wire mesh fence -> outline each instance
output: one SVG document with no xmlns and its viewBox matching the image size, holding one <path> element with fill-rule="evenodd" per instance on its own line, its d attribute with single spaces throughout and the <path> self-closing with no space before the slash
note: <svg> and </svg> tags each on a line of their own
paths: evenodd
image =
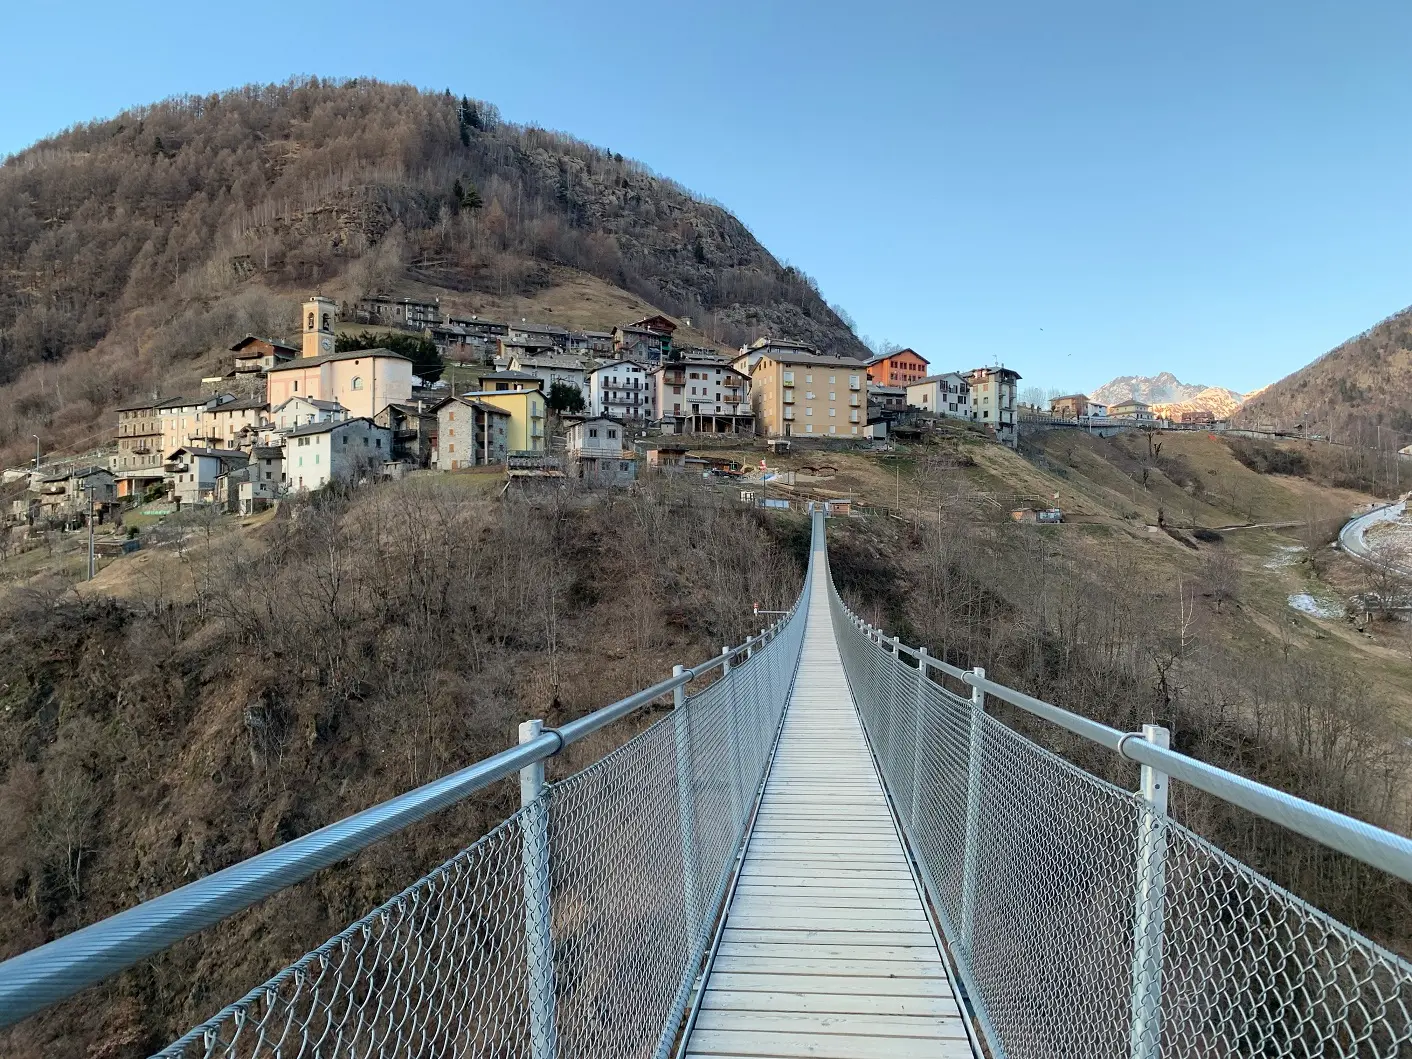
<svg viewBox="0 0 1412 1059">
<path fill-rule="evenodd" d="M 382 906 L 165 1049 L 163 1057 L 240 1059 L 327 1057 L 579 1057 L 619 1059 L 665 1055 L 670 1049 L 770 756 L 800 651 L 809 593 L 807 576 L 803 594 L 773 639 L 649 728 L 593 765 L 548 788 L 542 797 Z"/>
<path fill-rule="evenodd" d="M 993 1053 L 1013 1059 L 1127 1059 L 1241 1057 L 1403 1059 L 1412 1055 L 1412 965 L 1315 909 L 1167 817 L 1138 795 L 1101 781 L 986 715 L 981 701 L 951 693 L 876 639 L 848 610 L 830 585 L 830 604 L 846 673 L 879 764 Z"/>
</svg>

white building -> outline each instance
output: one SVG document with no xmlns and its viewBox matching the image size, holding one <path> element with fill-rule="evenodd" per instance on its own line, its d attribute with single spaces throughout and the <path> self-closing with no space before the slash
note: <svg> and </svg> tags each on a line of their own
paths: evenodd
<svg viewBox="0 0 1412 1059">
<path fill-rule="evenodd" d="M 1016 418 L 1016 402 L 1017 384 L 1021 377 L 1017 371 L 1000 367 L 985 367 L 972 370 L 968 377 L 971 405 L 971 420 L 993 429 L 996 440 L 1012 448 L 1017 445 Z"/>
<path fill-rule="evenodd" d="M 245 452 L 196 446 L 180 446 L 166 458 L 166 474 L 172 484 L 174 496 L 183 504 L 204 504 L 214 501 L 217 481 L 223 474 L 246 465 L 248 458 Z"/>
<path fill-rule="evenodd" d="M 574 387 L 588 399 L 588 385 L 584 358 L 576 355 L 546 353 L 533 356 L 514 355 L 511 359 L 508 366 L 511 371 L 525 373 L 540 380 L 542 390 L 547 396 L 556 382 Z"/>
<path fill-rule="evenodd" d="M 392 431 L 376 425 L 371 419 L 360 417 L 346 420 L 318 422 L 294 428 L 285 435 L 284 472 L 290 491 L 318 489 L 333 480 L 352 481 L 381 476 L 384 465 L 392 456 Z"/>
<path fill-rule="evenodd" d="M 1120 418 L 1146 422 L 1153 421 L 1155 417 L 1151 410 L 1151 405 L 1137 400 L 1130 400 L 1112 405 L 1108 411 L 1109 415 L 1115 418 Z"/>
<path fill-rule="evenodd" d="M 216 448 L 237 448 L 245 445 L 257 435 L 260 428 L 266 420 L 268 407 L 263 397 L 228 401 L 204 407 L 198 414 L 194 437 L 206 446 Z"/>
<path fill-rule="evenodd" d="M 970 419 L 970 384 L 964 376 L 955 372 L 933 375 L 906 385 L 906 405 L 924 411 L 955 418 Z"/>
<path fill-rule="evenodd" d="M 577 476 L 611 484 L 626 484 L 637 477 L 637 462 L 632 451 L 627 449 L 628 425 L 624 420 L 615 417 L 597 416 L 571 422 L 566 432 L 566 453 L 570 467 Z"/>
<path fill-rule="evenodd" d="M 643 422 L 655 419 L 654 390 L 650 368 L 641 363 L 630 359 L 606 363 L 588 372 L 588 413 L 597 416 L 606 416 Z"/>
<path fill-rule="evenodd" d="M 270 410 L 268 417 L 269 426 L 276 430 L 283 431 L 310 424 L 344 420 L 349 418 L 349 410 L 336 400 L 327 401 L 296 395 Z"/>
<path fill-rule="evenodd" d="M 750 396 L 751 380 L 741 371 L 719 360 L 682 359 L 665 361 L 651 371 L 656 414 L 664 432 L 753 433 L 755 422 Z"/>
</svg>

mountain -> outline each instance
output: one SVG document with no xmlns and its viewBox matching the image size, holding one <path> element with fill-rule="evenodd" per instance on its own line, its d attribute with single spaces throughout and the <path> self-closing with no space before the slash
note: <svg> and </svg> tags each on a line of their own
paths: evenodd
<svg viewBox="0 0 1412 1059">
<path fill-rule="evenodd" d="M 1152 405 L 1158 414 L 1167 415 L 1182 411 L 1199 410 L 1210 411 L 1219 418 L 1228 418 L 1245 400 L 1241 394 L 1225 388 L 1183 383 L 1170 372 L 1163 372 L 1154 377 L 1134 376 L 1117 377 L 1089 395 L 1093 400 L 1109 405 L 1135 400 Z"/>
<path fill-rule="evenodd" d="M 201 360 L 245 332 L 290 327 L 292 302 L 306 292 L 454 294 L 464 301 L 521 307 L 559 286 L 585 282 L 617 305 L 628 301 L 690 322 L 704 342 L 730 346 L 767 334 L 804 340 L 835 354 L 865 356 L 864 346 L 804 273 L 775 259 L 731 213 L 627 158 L 558 133 L 504 123 L 492 104 L 363 79 L 341 82 L 312 79 L 167 100 L 71 128 L 6 159 L 0 167 L 0 386 L 0 456 L 14 455 L 30 436 L 90 431 L 127 397 L 167 388 L 176 373 L 200 380 Z M 626 321 L 603 317 L 590 322 L 603 327 Z"/>
<path fill-rule="evenodd" d="M 1412 441 L 1412 389 L 1412 307 L 1384 319 L 1366 331 L 1331 350 L 1312 363 L 1251 396 L 1236 418 L 1240 424 L 1287 430 L 1299 429 L 1344 443 L 1395 448 Z"/>
</svg>

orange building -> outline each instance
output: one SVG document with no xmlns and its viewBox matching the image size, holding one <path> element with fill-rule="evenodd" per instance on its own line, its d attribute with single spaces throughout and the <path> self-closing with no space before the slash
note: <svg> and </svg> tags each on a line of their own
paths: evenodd
<svg viewBox="0 0 1412 1059">
<path fill-rule="evenodd" d="M 894 353 L 876 356 L 867 362 L 867 374 L 870 382 L 885 386 L 905 386 L 926 378 L 928 373 L 928 361 L 909 347 Z"/>
</svg>

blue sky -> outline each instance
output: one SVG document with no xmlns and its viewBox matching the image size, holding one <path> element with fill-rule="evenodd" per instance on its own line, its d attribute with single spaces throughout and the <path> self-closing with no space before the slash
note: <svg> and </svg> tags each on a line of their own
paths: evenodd
<svg viewBox="0 0 1412 1059">
<path fill-rule="evenodd" d="M 941 367 L 1001 361 L 1046 388 L 1092 389 L 1115 375 L 1173 371 L 1184 380 L 1248 390 L 1277 379 L 1412 301 L 1412 215 L 1404 189 L 1412 169 L 1412 69 L 1406 59 L 1412 4 L 1148 2 L 778 3 L 531 2 L 507 4 L 244 3 L 238 5 L 50 3 L 6 6 L 7 39 L 33 44 L 10 51 L 0 69 L 0 156 L 72 123 L 171 95 L 307 74 L 381 77 L 490 99 L 508 119 L 564 130 L 637 159 L 733 209 L 775 254 L 815 276 L 827 298 L 849 310 L 863 333 L 913 345 Z"/>
</svg>

